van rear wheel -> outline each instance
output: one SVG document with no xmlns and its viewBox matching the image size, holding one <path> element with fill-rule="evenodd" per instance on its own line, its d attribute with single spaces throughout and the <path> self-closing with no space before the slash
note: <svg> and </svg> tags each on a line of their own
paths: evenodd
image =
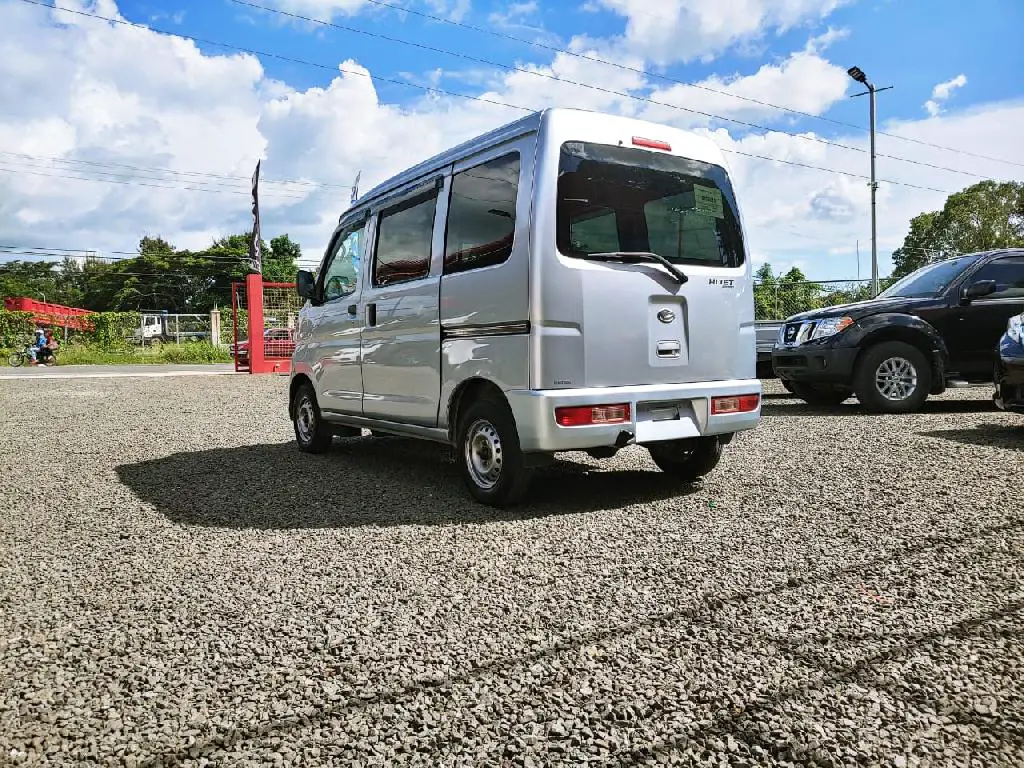
<svg viewBox="0 0 1024 768">
<path fill-rule="evenodd" d="M 465 483 L 471 494 L 482 503 L 499 508 L 512 505 L 521 500 L 529 488 L 531 473 L 525 464 L 513 415 L 506 402 L 493 397 L 485 397 L 470 404 L 460 419 L 457 442 L 459 467 Z"/>
<path fill-rule="evenodd" d="M 649 452 L 653 461 L 662 471 L 681 483 L 689 484 L 710 473 L 719 464 L 724 444 L 716 437 L 702 437 L 654 443 L 647 446 Z"/>
</svg>

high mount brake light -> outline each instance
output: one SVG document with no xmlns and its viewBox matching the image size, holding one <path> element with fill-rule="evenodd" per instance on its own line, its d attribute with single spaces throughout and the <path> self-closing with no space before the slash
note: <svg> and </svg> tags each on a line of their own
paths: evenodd
<svg viewBox="0 0 1024 768">
<path fill-rule="evenodd" d="M 666 151 L 671 151 L 671 145 L 667 142 L 639 137 L 633 136 L 632 141 L 633 145 L 640 147 L 663 150 Z"/>
</svg>

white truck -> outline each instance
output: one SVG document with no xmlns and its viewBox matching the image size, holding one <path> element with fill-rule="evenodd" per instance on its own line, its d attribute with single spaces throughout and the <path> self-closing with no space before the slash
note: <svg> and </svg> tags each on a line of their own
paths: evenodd
<svg viewBox="0 0 1024 768">
<path fill-rule="evenodd" d="M 208 327 L 208 317 L 204 315 L 192 314 L 185 315 L 177 314 L 171 314 L 165 311 L 143 311 L 139 328 L 135 329 L 133 336 L 136 343 L 143 343 L 156 341 L 165 342 L 175 342 L 204 339 L 209 336 Z"/>
</svg>

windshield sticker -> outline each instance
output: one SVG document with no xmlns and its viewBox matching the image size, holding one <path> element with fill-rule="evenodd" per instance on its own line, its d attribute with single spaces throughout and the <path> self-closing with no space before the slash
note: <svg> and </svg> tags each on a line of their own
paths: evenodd
<svg viewBox="0 0 1024 768">
<path fill-rule="evenodd" d="M 712 188 L 699 185 L 694 185 L 693 189 L 694 195 L 694 209 L 697 213 L 720 219 L 725 219 L 723 199 L 721 191 L 716 188 Z"/>
</svg>

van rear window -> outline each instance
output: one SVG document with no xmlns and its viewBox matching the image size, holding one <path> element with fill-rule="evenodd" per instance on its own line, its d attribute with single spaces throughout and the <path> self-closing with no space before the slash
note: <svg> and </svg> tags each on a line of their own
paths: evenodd
<svg viewBox="0 0 1024 768">
<path fill-rule="evenodd" d="M 590 253 L 651 251 L 677 264 L 700 264 L 733 267 L 744 263 L 744 246 L 734 193 L 726 171 L 720 166 L 647 150 L 582 142 L 567 142 L 561 147 L 556 220 L 558 249 L 567 256 L 584 256 Z"/>
</svg>

